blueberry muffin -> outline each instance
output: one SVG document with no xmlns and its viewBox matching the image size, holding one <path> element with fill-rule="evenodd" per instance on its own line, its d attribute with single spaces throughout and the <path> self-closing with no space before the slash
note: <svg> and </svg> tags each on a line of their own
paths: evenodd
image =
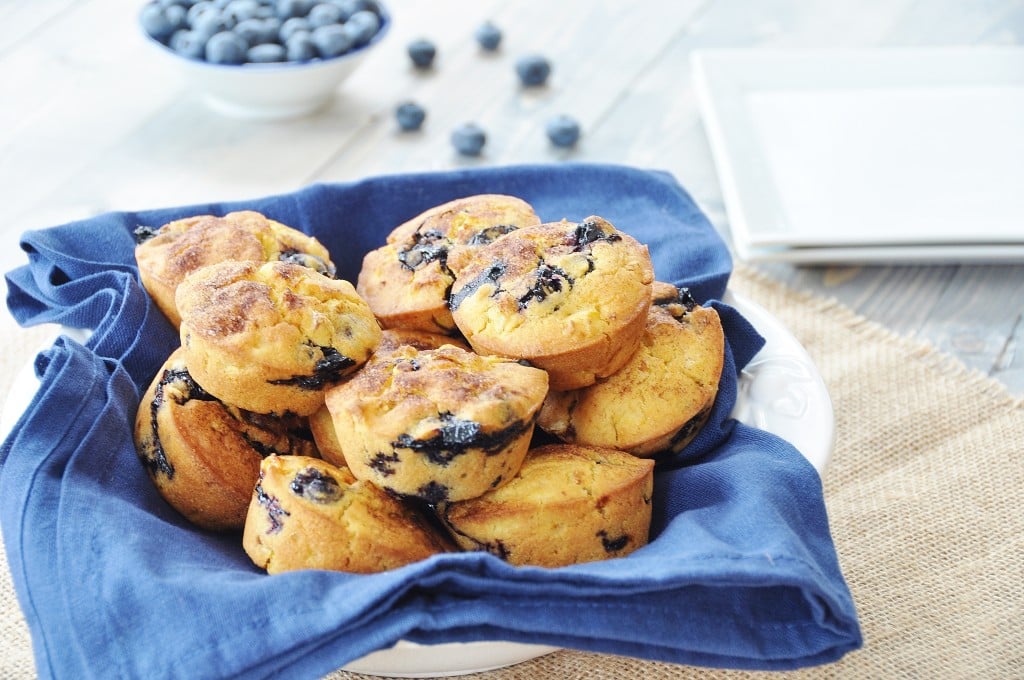
<svg viewBox="0 0 1024 680">
<path fill-rule="evenodd" d="M 380 356 L 394 351 L 403 346 L 410 346 L 419 350 L 436 349 L 446 344 L 451 344 L 467 351 L 471 350 L 466 344 L 457 338 L 423 331 L 387 329 L 382 332 L 381 340 L 373 355 Z M 338 465 L 346 465 L 343 452 L 330 413 L 325 404 L 309 417 L 310 428 L 322 458 Z"/>
<path fill-rule="evenodd" d="M 375 357 L 393 352 L 402 346 L 410 346 L 418 350 L 437 349 L 446 344 L 453 345 L 467 351 L 471 351 L 470 346 L 460 338 L 431 332 L 406 329 L 385 329 L 375 352 Z"/>
<path fill-rule="evenodd" d="M 463 550 L 485 550 L 512 564 L 554 567 L 624 556 L 647 544 L 651 522 L 654 461 L 615 450 L 564 444 L 539 446 L 529 452 L 518 474 L 507 484 L 474 499 L 444 504 L 437 511 L 457 543 Z"/>
<path fill-rule="evenodd" d="M 448 261 L 456 276 L 449 299 L 454 322 L 476 352 L 524 359 L 549 372 L 551 389 L 562 390 L 581 388 L 610 375 L 622 367 L 639 345 L 652 297 L 653 269 L 647 247 L 596 215 L 578 223 L 565 221 L 518 229 L 476 249 L 452 253 Z"/>
<path fill-rule="evenodd" d="M 496 194 L 485 194 L 461 198 L 430 209 L 397 227 L 388 235 L 386 244 L 366 254 L 357 281 L 357 290 L 367 301 L 385 328 L 406 328 L 446 334 L 457 333 L 447 304 L 448 296 L 454 278 L 447 265 L 448 254 L 454 250 L 476 247 L 514 229 L 539 224 L 540 220 L 528 203 L 516 197 Z"/>
<path fill-rule="evenodd" d="M 164 363 L 144 395 L 136 416 L 134 438 L 138 456 L 160 494 L 185 517 L 198 526 L 214 530 L 241 529 L 262 458 L 272 454 L 314 456 L 318 453 L 304 418 L 276 417 L 247 412 L 224 404 L 203 390 L 190 376 L 182 351 L 178 348 Z"/>
<path fill-rule="evenodd" d="M 716 398 L 724 360 L 724 333 L 717 313 L 713 308 L 698 306 L 687 291 L 659 281 L 655 287 L 654 302 L 648 314 L 646 329 L 641 346 L 621 370 L 594 385 L 579 390 L 550 392 L 539 415 L 538 426 L 566 442 L 617 448 L 645 458 L 663 452 L 678 452 L 690 442 L 706 421 Z"/>
<path fill-rule="evenodd" d="M 229 404 L 258 413 L 311 415 L 323 404 L 324 388 L 352 373 L 368 359 L 379 342 L 382 332 L 370 309 L 348 281 L 329 278 L 307 267 L 287 262 L 254 262 L 230 261 L 202 268 L 188 276 L 178 287 L 175 301 L 181 316 L 180 336 L 189 368 L 196 381 L 209 393 Z"/>
<path fill-rule="evenodd" d="M 242 539 L 243 548 L 254 564 L 272 574 L 303 569 L 321 569 L 358 573 L 374 573 L 396 568 L 450 550 L 451 544 L 422 514 L 372 484 L 357 480 L 348 470 L 319 459 L 299 456 L 270 456 L 262 462 L 258 481 L 251 493 Z"/>
<path fill-rule="evenodd" d="M 547 392 L 547 373 L 501 357 L 483 357 L 449 344 L 432 350 L 418 350 L 410 346 L 401 346 L 389 354 L 374 357 L 351 379 L 327 390 L 326 400 L 347 464 L 355 476 L 401 496 L 414 497 L 431 504 L 474 497 L 507 482 L 516 472 L 530 444 L 536 414 Z"/>
<path fill-rule="evenodd" d="M 155 230 L 145 227 L 138 228 L 135 233 L 137 243 L 135 254 L 141 282 L 159 308 L 177 328 L 181 319 L 175 304 L 175 292 L 178 285 L 190 273 L 204 266 L 228 260 L 288 261 L 307 266 L 329 277 L 335 277 L 335 268 L 326 249 L 316 239 L 254 211 L 236 211 L 223 216 L 201 215 L 170 222 Z"/>
</svg>

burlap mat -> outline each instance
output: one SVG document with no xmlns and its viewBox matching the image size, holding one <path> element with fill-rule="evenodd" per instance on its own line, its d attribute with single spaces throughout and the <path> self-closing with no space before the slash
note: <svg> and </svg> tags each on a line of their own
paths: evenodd
<svg viewBox="0 0 1024 680">
<path fill-rule="evenodd" d="M 746 673 L 700 669 L 564 650 L 502 670 L 465 677 L 492 680 L 660 678 L 747 678 L 784 676 L 798 678 L 1024 678 L 1024 399 L 1011 397 L 1000 384 L 965 369 L 961 363 L 913 340 L 897 336 L 834 302 L 795 292 L 740 266 L 731 286 L 775 314 L 807 348 L 825 379 L 834 403 L 837 431 L 836 450 L 824 474 L 825 494 L 838 553 L 857 604 L 866 646 L 834 664 L 792 673 Z M 0 585 L 1 678 L 33 677 L 28 635 L 14 598 L 7 570 L 2 570 Z M 4 395 L 12 368 L 10 346 L 3 355 Z M 339 671 L 329 680 L 352 680 L 369 677 Z"/>
</svg>

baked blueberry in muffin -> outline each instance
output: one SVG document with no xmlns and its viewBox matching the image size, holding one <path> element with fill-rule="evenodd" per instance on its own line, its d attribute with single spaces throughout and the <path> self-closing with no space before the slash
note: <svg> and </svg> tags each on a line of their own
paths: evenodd
<svg viewBox="0 0 1024 680">
<path fill-rule="evenodd" d="M 621 368 L 639 345 L 652 296 L 653 268 L 647 248 L 600 217 L 592 216 L 579 223 L 564 221 L 515 230 L 479 248 L 452 253 L 449 264 L 456 277 L 449 300 L 454 322 L 476 352 L 525 360 L 549 372 L 551 389 L 564 390 L 587 386 Z"/>
<path fill-rule="evenodd" d="M 301 569 L 322 569 L 358 573 L 372 573 L 396 568 L 451 549 L 448 539 L 411 506 L 371 484 L 357 480 L 348 470 L 319 459 L 300 456 L 270 456 L 262 461 L 257 483 L 252 490 L 242 538 L 243 548 L 254 564 L 272 574 Z"/>
<path fill-rule="evenodd" d="M 259 413 L 311 415 L 323 404 L 324 389 L 352 373 L 369 358 L 381 338 L 381 330 L 369 307 L 348 281 L 329 278 L 309 268 L 288 262 L 230 261 L 202 268 L 189 276 L 177 287 L 176 304 L 181 316 L 180 335 L 187 362 L 194 378 L 205 390 L 228 404 Z"/>
<path fill-rule="evenodd" d="M 652 513 L 653 461 L 610 449 L 562 444 L 539 446 L 529 452 L 518 473 L 511 481 L 474 499 L 444 504 L 437 510 L 456 542 L 463 550 L 485 550 L 512 564 L 557 567 L 624 556 L 647 544 Z"/>
<path fill-rule="evenodd" d="M 387 237 L 386 244 L 365 255 L 357 281 L 357 290 L 367 301 L 385 328 L 405 328 L 445 334 L 457 334 L 448 305 L 448 297 L 454 278 L 447 262 L 450 252 L 481 246 L 510 231 L 540 223 L 539 218 L 528 203 L 516 197 L 497 194 L 486 194 L 460 198 L 432 208 L 396 227 Z"/>
<path fill-rule="evenodd" d="M 335 277 L 335 267 L 326 249 L 314 238 L 254 211 L 235 211 L 222 216 L 202 215 L 173 221 L 157 229 L 143 227 L 137 228 L 135 255 L 141 282 L 161 310 L 176 327 L 181 323 L 175 303 L 175 289 L 188 274 L 204 266 L 228 260 L 285 261 L 303 265 L 329 277 Z"/>
<path fill-rule="evenodd" d="M 421 331 L 394 329 L 383 330 L 381 340 L 373 355 L 379 357 L 392 352 L 405 345 L 419 350 L 436 349 L 446 344 L 451 344 L 470 352 L 468 345 L 454 337 Z M 309 417 L 309 425 L 322 458 L 338 465 L 345 465 L 345 458 L 329 411 L 325 405 Z"/>
<path fill-rule="evenodd" d="M 514 476 L 530 444 L 535 418 L 547 391 L 548 381 L 546 372 L 501 357 L 483 357 L 448 344 L 433 350 L 420 350 L 405 345 L 387 354 L 373 357 L 353 378 L 328 390 L 326 399 L 347 465 L 357 477 L 401 496 L 413 497 L 430 504 L 474 497 L 505 483 Z"/>
<path fill-rule="evenodd" d="M 550 391 L 537 422 L 541 428 L 567 442 L 620 449 L 638 456 L 652 456 L 664 452 L 678 452 L 696 436 L 709 415 L 716 397 L 724 360 L 724 334 L 717 311 L 698 305 L 685 289 L 681 290 L 670 284 L 657 282 L 640 348 L 619 371 L 589 387 L 567 391 Z"/>
<path fill-rule="evenodd" d="M 293 416 L 277 417 L 249 412 L 226 405 L 206 392 L 191 376 L 182 352 L 179 348 L 167 359 L 145 393 L 136 416 L 134 439 L 138 456 L 160 494 L 192 523 L 208 529 L 225 530 L 242 528 L 251 493 L 263 458 L 269 455 L 318 455 L 306 419 Z"/>
</svg>

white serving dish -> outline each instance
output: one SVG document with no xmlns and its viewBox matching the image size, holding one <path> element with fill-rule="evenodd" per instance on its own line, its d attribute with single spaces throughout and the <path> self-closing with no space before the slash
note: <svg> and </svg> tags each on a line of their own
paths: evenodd
<svg viewBox="0 0 1024 680">
<path fill-rule="evenodd" d="M 727 292 L 725 301 L 733 305 L 766 338 L 766 344 L 742 372 L 738 382 L 738 396 L 732 415 L 742 422 L 773 433 L 792 443 L 820 473 L 827 463 L 834 446 L 834 414 L 826 386 L 807 352 L 779 320 L 757 304 L 739 295 Z M 346 665 L 344 670 L 378 676 L 424 678 L 462 675 L 514 665 L 556 651 L 558 647 L 498 641 L 421 645 L 402 640 L 392 647 L 374 652 Z M 0 440 L 5 439 L 31 401 L 38 387 L 32 361 L 19 371 L 0 417 Z M 62 329 L 82 343 L 88 335 L 79 330 Z"/>
<path fill-rule="evenodd" d="M 720 180 L 734 245 L 739 256 L 748 260 L 806 262 L 939 261 L 1019 261 L 1024 259 L 1024 233 L 1019 218 L 1024 209 L 1024 49 L 1017 47 L 959 47 L 951 48 L 785 49 L 712 49 L 693 52 L 694 83 Z"/>
<path fill-rule="evenodd" d="M 382 7 L 382 21 L 380 29 L 368 43 L 338 57 L 294 63 L 223 65 L 182 57 L 155 39 L 143 33 L 144 38 L 156 54 L 173 64 L 181 72 L 189 87 L 195 90 L 209 107 L 219 113 L 232 118 L 260 121 L 276 121 L 302 117 L 313 113 L 329 104 L 341 84 L 356 70 L 372 49 L 382 41 L 389 30 L 392 21 Z"/>
</svg>

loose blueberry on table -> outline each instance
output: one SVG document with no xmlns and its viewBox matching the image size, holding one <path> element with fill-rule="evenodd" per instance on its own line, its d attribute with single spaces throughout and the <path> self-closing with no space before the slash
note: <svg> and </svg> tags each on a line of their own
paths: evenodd
<svg viewBox="0 0 1024 680">
<path fill-rule="evenodd" d="M 544 84 L 547 80 L 551 72 L 551 66 L 549 61 L 542 55 L 528 55 L 519 58 L 516 62 L 515 66 L 516 72 L 521 82 L 525 86 L 539 86 Z"/>
<path fill-rule="evenodd" d="M 580 127 L 577 121 L 567 115 L 559 114 L 549 119 L 546 123 L 545 131 L 548 137 L 555 146 L 562 147 L 570 147 L 575 145 L 579 138 L 580 134 Z"/>
<path fill-rule="evenodd" d="M 211 0 L 150 0 L 140 9 L 139 20 L 144 32 L 182 57 L 219 64 L 236 65 L 250 63 L 301 62 L 339 57 L 369 43 L 384 25 L 384 12 L 375 0 Z"/>
<path fill-rule="evenodd" d="M 486 142 L 486 134 L 483 129 L 473 123 L 465 123 L 454 130 L 451 135 L 451 142 L 454 147 L 460 154 L 468 156 L 479 156 Z"/>
<path fill-rule="evenodd" d="M 478 43 L 484 50 L 491 51 L 497 50 L 503 37 L 500 29 L 492 22 L 488 21 L 479 26 L 476 30 L 474 35 Z"/>
<path fill-rule="evenodd" d="M 418 68 L 422 69 L 426 69 L 431 67 L 436 56 L 436 47 L 432 41 L 423 38 L 414 40 L 407 45 L 407 52 L 414 65 Z"/>
<path fill-rule="evenodd" d="M 407 131 L 418 130 L 422 125 L 425 119 L 426 113 L 422 106 L 414 102 L 402 102 L 396 109 L 395 115 L 398 123 L 401 129 Z"/>
</svg>

